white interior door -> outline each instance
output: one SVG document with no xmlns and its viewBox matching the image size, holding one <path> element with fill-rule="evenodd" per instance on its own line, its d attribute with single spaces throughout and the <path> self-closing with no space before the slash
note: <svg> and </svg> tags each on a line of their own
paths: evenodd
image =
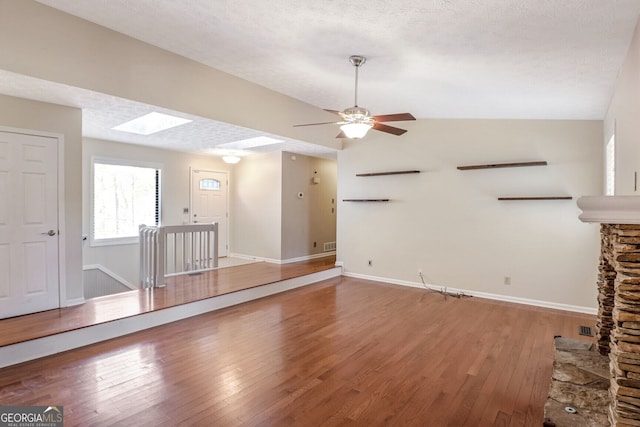
<svg viewBox="0 0 640 427">
<path fill-rule="evenodd" d="M 0 132 L 0 318 L 5 318 L 60 307 L 58 266 L 58 139 L 7 132 Z"/>
<path fill-rule="evenodd" d="M 228 184 L 227 173 L 201 170 L 192 170 L 191 177 L 191 211 L 190 215 L 192 223 L 218 223 L 218 239 L 219 257 L 224 257 L 228 255 Z"/>
</svg>

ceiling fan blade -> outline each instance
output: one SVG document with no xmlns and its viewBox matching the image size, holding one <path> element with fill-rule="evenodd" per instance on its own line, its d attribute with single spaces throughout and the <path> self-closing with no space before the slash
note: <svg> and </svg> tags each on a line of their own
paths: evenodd
<svg viewBox="0 0 640 427">
<path fill-rule="evenodd" d="M 403 134 L 407 132 L 407 130 L 382 124 L 380 123 L 376 123 L 373 125 L 373 129 L 384 132 L 392 134 L 398 136 Z"/>
<path fill-rule="evenodd" d="M 335 137 L 338 138 L 347 138 L 346 134 L 342 131 Z"/>
<path fill-rule="evenodd" d="M 380 122 L 401 121 L 416 120 L 414 116 L 412 114 L 408 113 L 400 113 L 396 114 L 393 114 L 374 116 L 375 121 Z"/>
<path fill-rule="evenodd" d="M 317 123 L 303 124 L 293 125 L 293 127 L 313 126 L 315 125 L 336 124 L 341 124 L 341 122 L 321 122 Z M 339 116 L 344 119 L 344 115 L 341 111 L 325 109 L 323 110 Z"/>
<path fill-rule="evenodd" d="M 303 124 L 293 125 L 293 127 L 298 127 L 311 126 L 318 125 L 333 124 L 337 124 L 337 122 L 319 122 L 321 123 L 317 123 Z"/>
</svg>

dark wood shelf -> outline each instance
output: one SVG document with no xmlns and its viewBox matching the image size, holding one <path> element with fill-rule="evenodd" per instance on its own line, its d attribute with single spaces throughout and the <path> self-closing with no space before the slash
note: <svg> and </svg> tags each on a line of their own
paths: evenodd
<svg viewBox="0 0 640 427">
<path fill-rule="evenodd" d="M 343 199 L 343 202 L 388 202 L 391 200 L 389 199 Z"/>
<path fill-rule="evenodd" d="M 498 200 L 503 201 L 528 201 L 551 200 L 572 200 L 572 196 L 543 196 L 539 197 L 499 197 Z"/>
<path fill-rule="evenodd" d="M 508 168 L 521 167 L 542 166 L 546 166 L 548 162 L 544 161 L 534 161 L 530 162 L 504 163 L 478 165 L 460 166 L 457 167 L 458 170 L 472 170 L 485 169 Z"/>
<path fill-rule="evenodd" d="M 412 174 L 416 174 L 421 172 L 418 170 L 406 170 L 402 171 L 396 171 L 382 172 L 368 173 L 364 173 L 356 174 L 356 176 L 361 177 L 379 176 L 390 175 Z"/>
</svg>

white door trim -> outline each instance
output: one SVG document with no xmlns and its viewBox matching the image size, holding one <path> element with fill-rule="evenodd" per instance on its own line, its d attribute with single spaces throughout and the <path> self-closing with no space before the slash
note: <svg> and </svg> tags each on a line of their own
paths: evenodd
<svg viewBox="0 0 640 427">
<path fill-rule="evenodd" d="M 58 238 L 58 273 L 59 305 L 63 307 L 74 304 L 74 302 L 67 301 L 66 276 L 66 233 L 65 206 L 64 160 L 65 147 L 64 142 L 64 134 L 40 131 L 18 128 L 4 126 L 0 126 L 0 131 L 10 133 L 52 138 L 57 139 L 58 147 L 57 153 L 58 159 L 58 226 L 59 233 Z"/>
<path fill-rule="evenodd" d="M 227 210 L 226 215 L 227 215 L 226 234 L 226 240 L 225 244 L 227 248 L 226 254 L 230 257 L 231 249 L 229 246 L 229 242 L 231 241 L 231 229 L 230 224 L 231 218 L 230 195 L 229 187 L 230 179 L 230 175 L 229 171 L 215 170 L 206 169 L 202 168 L 196 168 L 189 166 L 189 218 L 188 222 L 191 223 L 192 219 L 193 205 L 193 175 L 195 170 L 200 171 L 212 173 L 216 173 L 225 174 L 227 180 L 226 203 Z"/>
</svg>

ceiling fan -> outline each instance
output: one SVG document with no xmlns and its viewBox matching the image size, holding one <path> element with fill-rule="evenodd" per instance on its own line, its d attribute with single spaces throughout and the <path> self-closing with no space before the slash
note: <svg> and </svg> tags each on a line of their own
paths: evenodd
<svg viewBox="0 0 640 427">
<path fill-rule="evenodd" d="M 348 58 L 350 62 L 355 68 L 355 101 L 354 106 L 341 111 L 325 109 L 326 111 L 340 116 L 342 120 L 337 122 L 326 122 L 295 125 L 293 127 L 309 126 L 329 124 L 340 124 L 341 131 L 336 138 L 343 138 L 358 139 L 364 137 L 370 128 L 398 136 L 407 132 L 406 130 L 384 124 L 383 122 L 417 120 L 411 113 L 401 113 L 384 115 L 372 116 L 368 110 L 358 106 L 358 70 L 366 61 L 366 57 L 357 55 L 353 55 Z"/>
</svg>

